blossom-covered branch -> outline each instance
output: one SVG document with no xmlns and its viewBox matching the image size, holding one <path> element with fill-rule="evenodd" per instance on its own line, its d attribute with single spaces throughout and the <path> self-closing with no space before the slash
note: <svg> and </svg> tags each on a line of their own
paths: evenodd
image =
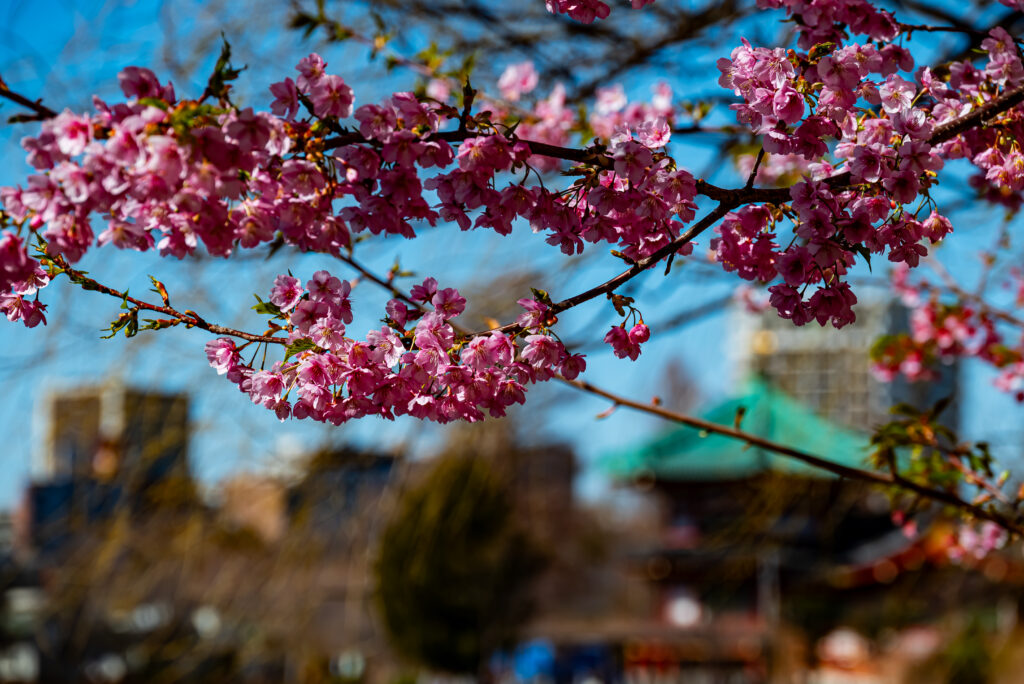
<svg viewBox="0 0 1024 684">
<path fill-rule="evenodd" d="M 671 88 L 659 83 L 650 102 L 631 102 L 619 84 L 600 88 L 589 110 L 568 106 L 560 84 L 541 97 L 532 63 L 510 64 L 496 84 L 503 98 L 479 98 L 467 81 L 460 94 L 435 85 L 431 93 L 396 92 L 376 103 L 363 103 L 317 53 L 300 60 L 294 74 L 270 85 L 269 112 L 233 105 L 229 82 L 238 76 L 226 47 L 203 94 L 184 99 L 148 69 L 129 67 L 119 76 L 125 101 L 101 102 L 92 113 L 53 112 L 26 98 L 14 99 L 47 120 L 23 143 L 34 171 L 23 185 L 1 189 L 4 233 L 0 239 L 0 311 L 30 327 L 44 321 L 41 293 L 59 269 L 83 286 L 120 296 L 72 267 L 91 249 L 110 246 L 184 259 L 201 250 L 218 257 L 270 245 L 332 255 L 391 292 L 379 328 L 353 336 L 352 284 L 327 271 L 278 277 L 255 309 L 269 319 L 263 336 L 207 324 L 196 315 L 123 297 L 127 314 L 112 325 L 135 329 L 138 311 L 163 311 L 171 323 L 202 327 L 222 336 L 206 346 L 210 363 L 250 398 L 280 416 L 341 423 L 358 417 L 408 415 L 443 422 L 503 415 L 534 383 L 581 374 L 587 363 L 557 337 L 557 315 L 586 302 L 606 298 L 618 317 L 610 328 L 595 333 L 621 358 L 637 359 L 651 333 L 633 299 L 617 292 L 624 283 L 672 259 L 694 259 L 694 240 L 713 228 L 710 251 L 723 270 L 768 289 L 771 306 L 792 323 L 844 326 L 856 319 L 857 298 L 848 276 L 857 261 L 883 255 L 901 269 L 914 269 L 954 229 L 932 195 L 947 162 L 966 158 L 977 171 L 976 182 L 987 198 L 1010 207 L 1019 205 L 1024 184 L 1024 72 L 1016 40 L 1000 27 L 988 32 L 979 57 L 918 68 L 894 16 L 861 0 L 761 0 L 760 7 L 786 10 L 798 31 L 795 47 L 756 47 L 745 41 L 718 63 L 720 85 L 731 94 L 738 126 L 761 144 L 744 169 L 745 185 L 727 189 L 696 177 L 672 151 L 671 138 L 688 116 L 698 128 L 706 111 L 677 106 Z M 430 277 L 411 287 L 372 274 L 354 258 L 359 236 L 417 237 L 440 221 L 505 236 L 524 223 L 568 258 L 595 248 L 609 249 L 629 267 L 601 284 L 560 300 L 537 288 L 514 323 L 470 334 L 455 320 L 467 306 L 462 294 Z M 551 2 L 550 9 L 590 20 L 605 12 L 597 2 Z M 251 342 L 283 346 L 278 357 L 243 360 L 241 350 Z M 37 259 L 26 251 L 33 240 L 46 247 Z M 961 453 L 947 450 L 944 474 Z M 933 342 L 945 339 L 933 325 Z M 980 471 L 971 464 L 959 477 Z M 1024 358 L 1020 348 L 1005 358 Z"/>
</svg>

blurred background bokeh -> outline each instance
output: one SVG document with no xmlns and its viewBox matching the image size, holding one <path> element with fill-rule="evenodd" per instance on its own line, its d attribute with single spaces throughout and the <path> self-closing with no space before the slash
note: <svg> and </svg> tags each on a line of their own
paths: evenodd
<svg viewBox="0 0 1024 684">
<path fill-rule="evenodd" d="M 0 375 L 5 389 L 0 424 L 0 682 L 528 682 L 549 684 L 1024 682 L 1024 558 L 1018 543 L 983 558 L 955 557 L 955 522 L 921 504 L 894 515 L 888 494 L 735 442 L 639 417 L 563 386 L 535 388 L 526 406 L 502 420 L 442 429 L 413 420 L 367 421 L 341 428 L 275 420 L 208 369 L 197 330 L 100 340 L 119 303 L 64 287 L 52 296 L 46 329 L 0 328 Z M 245 72 L 235 85 L 235 101 L 266 108 L 269 86 L 314 49 L 354 88 L 358 105 L 425 84 L 422 76 L 387 55 L 443 54 L 487 90 L 510 62 L 534 59 L 544 92 L 563 82 L 569 103 L 586 102 L 600 85 L 622 82 L 630 97 L 649 98 L 652 84 L 668 80 L 679 99 L 708 104 L 710 136 L 677 135 L 673 150 L 704 178 L 738 180 L 735 162 L 751 148 L 723 106 L 714 63 L 743 35 L 762 45 L 784 38 L 789 25 L 757 20 L 751 2 L 662 1 L 589 28 L 548 14 L 541 3 L 398 0 L 326 3 L 324 10 L 360 36 L 388 35 L 386 52 L 353 38 L 339 42 L 302 18 L 317 13 L 317 2 L 144 1 L 0 3 L 0 75 L 11 88 L 56 108 L 89 108 L 92 93 L 115 99 L 119 69 L 147 65 L 183 92 L 199 93 L 225 35 Z M 942 420 L 974 439 L 987 439 L 1004 463 L 1020 470 L 1021 409 L 993 393 L 983 370 L 953 365 L 929 385 L 882 384 L 869 373 L 868 349 L 880 335 L 906 329 L 906 311 L 870 286 L 883 276 L 865 271 L 857 325 L 847 330 L 795 330 L 783 321 L 749 312 L 732 279 L 698 259 L 629 286 L 655 335 L 637 363 L 617 360 L 595 342 L 613 317 L 607 307 L 566 312 L 559 326 L 566 343 L 588 354 L 588 378 L 625 394 L 744 429 L 848 465 L 863 465 L 869 433 L 898 401 L 925 407 L 952 396 Z M 374 238 L 358 245 L 359 260 L 382 273 L 394 264 L 460 289 L 470 301 L 466 325 L 511 319 L 531 286 L 566 295 L 622 269 L 619 260 L 593 251 L 567 260 L 524 228 L 506 240 L 445 226 L 411 243 Z M 241 329 L 258 325 L 248 306 L 283 271 L 345 270 L 329 257 L 280 253 L 175 262 L 105 250 L 88 255 L 82 266 L 102 282 L 144 293 L 156 274 L 182 306 Z M 900 2 L 886 4 L 914 20 L 1024 29 L 1024 17 L 992 2 Z M 983 243 L 1019 219 L 973 205 L 965 177 L 954 174 L 945 197 L 964 237 Z M 0 184 L 20 183 L 28 171 L 18 142 L 31 125 L 2 125 Z M 356 317 L 371 327 L 388 295 L 356 281 Z M 936 60 L 969 52 L 972 38 L 950 34 L 932 42 Z M 969 259 L 952 255 L 948 263 L 970 274 Z"/>
</svg>

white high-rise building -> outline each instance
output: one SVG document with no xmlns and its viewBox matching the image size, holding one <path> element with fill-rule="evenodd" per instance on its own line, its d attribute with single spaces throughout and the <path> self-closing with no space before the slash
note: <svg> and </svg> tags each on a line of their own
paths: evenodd
<svg viewBox="0 0 1024 684">
<path fill-rule="evenodd" d="M 830 325 L 822 327 L 813 322 L 800 328 L 780 318 L 772 308 L 759 315 L 737 310 L 734 314 L 735 341 L 733 347 L 739 380 L 758 375 L 829 420 L 862 431 L 871 431 L 875 426 L 892 420 L 889 408 L 903 401 L 919 408 L 928 408 L 942 397 L 955 396 L 957 389 L 957 365 L 941 368 L 939 381 L 910 383 L 903 379 L 883 383 L 871 373 L 870 349 L 880 336 L 908 331 L 907 310 L 893 301 L 865 298 L 855 306 L 856 322 L 837 331 Z M 956 401 L 943 414 L 945 424 L 956 427 Z"/>
</svg>

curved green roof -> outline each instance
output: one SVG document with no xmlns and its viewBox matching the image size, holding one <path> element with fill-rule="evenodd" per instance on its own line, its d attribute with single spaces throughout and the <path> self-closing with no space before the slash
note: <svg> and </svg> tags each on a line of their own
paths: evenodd
<svg viewBox="0 0 1024 684">
<path fill-rule="evenodd" d="M 642 475 L 651 475 L 664 480 L 718 480 L 739 479 L 767 471 L 822 477 L 836 476 L 792 458 L 756 447 L 749 447 L 739 440 L 721 435 L 709 434 L 688 426 L 679 426 L 636 448 L 611 454 L 602 459 L 603 469 L 616 479 L 627 479 Z M 701 416 L 706 420 L 732 428 L 738 409 L 746 409 L 739 428 L 752 434 L 851 467 L 863 467 L 868 453 L 869 437 L 827 421 L 802 404 L 760 379 L 748 381 L 742 395 L 719 404 Z"/>
</svg>

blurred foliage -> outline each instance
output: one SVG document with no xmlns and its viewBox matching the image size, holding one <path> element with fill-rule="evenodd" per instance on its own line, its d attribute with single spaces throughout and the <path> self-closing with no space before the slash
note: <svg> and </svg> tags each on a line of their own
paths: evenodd
<svg viewBox="0 0 1024 684">
<path fill-rule="evenodd" d="M 376 566 L 377 600 L 386 629 L 396 649 L 408 658 L 435 669 L 458 673 L 480 672 L 492 650 L 512 643 L 532 612 L 531 587 L 546 565 L 546 555 L 518 523 L 510 484 L 484 459 L 455 453 L 442 458 L 424 480 L 403 494 L 395 515 L 383 534 Z"/>
<path fill-rule="evenodd" d="M 912 675 L 916 681 L 924 681 L 948 684 L 986 684 L 993 681 L 993 665 L 989 648 L 989 642 L 992 637 L 991 630 L 987 629 L 980 615 L 973 615 L 949 642 L 947 646 L 925 661 Z"/>
</svg>

